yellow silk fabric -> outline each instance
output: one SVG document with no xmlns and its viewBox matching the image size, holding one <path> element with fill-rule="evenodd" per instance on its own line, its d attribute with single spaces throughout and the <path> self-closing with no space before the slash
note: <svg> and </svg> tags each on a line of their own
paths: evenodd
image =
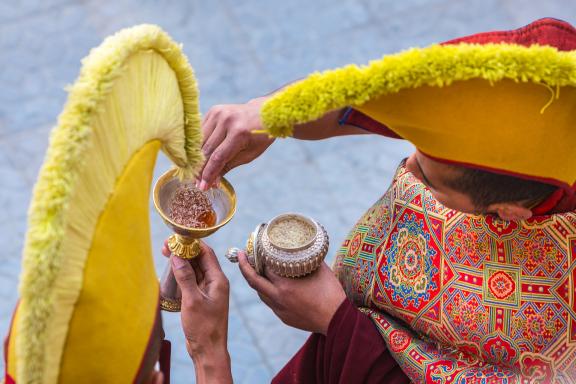
<svg viewBox="0 0 576 384">
<path fill-rule="evenodd" d="M 488 81 L 480 79 L 455 82 L 449 86 L 440 87 L 426 86 L 408 89 L 379 97 L 355 108 L 383 123 L 413 144 L 425 154 L 442 159 L 470 164 L 532 177 L 538 177 L 560 184 L 571 186 L 576 182 L 576 126 L 576 87 L 561 87 L 556 100 L 556 89 L 533 83 L 517 83 L 511 80 L 502 80 L 491 85 Z M 551 100 L 551 104 L 544 108 Z"/>
<path fill-rule="evenodd" d="M 161 145 L 160 141 L 156 140 L 148 143 L 133 155 L 119 179 L 103 213 L 99 219 L 85 266 L 83 286 L 71 320 L 62 359 L 62 365 L 59 378 L 59 383 L 81 383 L 87 380 L 96 383 L 129 383 L 133 381 L 146 350 L 157 312 L 159 289 L 152 257 L 149 228 L 149 195 L 156 155 Z"/>
</svg>

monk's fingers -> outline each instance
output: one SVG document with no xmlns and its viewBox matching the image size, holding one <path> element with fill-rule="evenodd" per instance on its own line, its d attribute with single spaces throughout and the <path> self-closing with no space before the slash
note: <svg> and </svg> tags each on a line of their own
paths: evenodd
<svg viewBox="0 0 576 384">
<path fill-rule="evenodd" d="M 226 128 L 223 121 L 215 122 L 216 125 L 212 129 L 209 136 L 205 136 L 204 141 L 205 141 L 202 147 L 202 151 L 207 160 L 212 154 L 220 145 L 227 135 Z"/>
<path fill-rule="evenodd" d="M 250 264 L 245 253 L 241 251 L 238 254 L 238 260 L 240 269 L 242 274 L 250 286 L 254 289 L 260 294 L 273 298 L 277 296 L 277 290 L 275 286 L 269 281 L 264 277 L 260 276 Z"/>
<path fill-rule="evenodd" d="M 172 270 L 177 283 L 182 293 L 182 297 L 183 301 L 190 301 L 198 294 L 198 283 L 196 273 L 194 269 L 189 261 L 172 255 L 171 260 L 172 266 Z"/>
<path fill-rule="evenodd" d="M 210 137 L 215 128 L 217 124 L 217 120 L 215 117 L 216 114 L 214 110 L 218 107 L 212 107 L 203 118 L 201 125 L 202 132 L 203 138 L 202 147 Z"/>
<path fill-rule="evenodd" d="M 170 257 L 171 251 L 170 251 L 168 246 L 168 242 L 166 239 L 163 244 L 162 251 L 162 255 L 166 257 Z"/>
<path fill-rule="evenodd" d="M 202 273 L 205 280 L 206 284 L 210 284 L 212 282 L 221 282 L 226 279 L 219 262 L 212 248 L 203 242 L 200 242 L 201 252 L 197 257 L 193 259 L 196 263 L 198 270 Z"/>
<path fill-rule="evenodd" d="M 198 265 L 198 260 L 197 256 L 196 258 L 189 260 L 189 262 L 193 269 L 195 273 L 196 277 L 196 281 L 199 286 L 203 284 L 205 279 L 204 274 L 200 267 Z"/>
<path fill-rule="evenodd" d="M 227 135 L 219 145 L 211 154 L 207 160 L 203 170 L 202 169 L 200 188 L 204 190 L 208 189 L 222 173 L 225 166 L 234 159 L 234 158 L 242 149 L 243 144 L 232 135 Z"/>
</svg>

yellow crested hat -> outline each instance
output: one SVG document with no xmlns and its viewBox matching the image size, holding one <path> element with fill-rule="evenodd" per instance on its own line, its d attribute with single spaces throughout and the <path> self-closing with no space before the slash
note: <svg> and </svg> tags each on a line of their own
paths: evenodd
<svg viewBox="0 0 576 384">
<path fill-rule="evenodd" d="M 35 187 L 30 207 L 20 286 L 20 297 L 7 341 L 5 383 L 29 384 L 70 383 L 120 383 L 141 382 L 155 360 L 149 356 L 153 333 L 159 329 L 159 288 L 153 262 L 149 230 L 149 194 L 156 157 L 161 148 L 185 177 L 193 175 L 202 163 L 200 121 L 197 87 L 193 71 L 178 45 L 157 26 L 142 25 L 123 30 L 108 38 L 85 58 L 78 80 L 70 87 L 67 102 L 51 135 L 48 150 Z"/>
<path fill-rule="evenodd" d="M 556 185 L 573 194 L 576 183 L 576 43 L 576 30 L 568 23 L 554 19 L 541 19 L 517 30 L 482 33 L 423 48 L 417 48 L 386 56 L 363 67 L 352 65 L 322 73 L 315 73 L 279 93 L 264 105 L 261 114 L 264 126 L 270 135 L 283 137 L 291 135 L 293 125 L 317 119 L 328 111 L 350 106 L 387 127 L 401 137 L 410 141 L 424 154 L 440 160 L 541 181 Z"/>
</svg>

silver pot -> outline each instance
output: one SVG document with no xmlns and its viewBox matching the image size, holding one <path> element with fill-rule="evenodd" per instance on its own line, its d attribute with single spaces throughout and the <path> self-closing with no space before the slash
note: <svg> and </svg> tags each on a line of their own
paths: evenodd
<svg viewBox="0 0 576 384">
<path fill-rule="evenodd" d="M 318 268 L 323 261 L 327 253 L 329 245 L 329 237 L 324 227 L 314 220 L 304 215 L 296 213 L 286 213 L 275 217 L 268 222 L 258 225 L 248 238 L 245 250 L 249 261 L 259 275 L 263 275 L 266 269 L 280 276 L 294 278 L 304 276 L 311 273 Z M 287 233 L 291 230 L 286 228 L 284 234 L 273 230 L 288 220 L 296 221 L 300 228 L 309 229 L 307 235 L 289 244 L 284 241 L 283 235 L 287 238 L 295 238 L 294 233 Z M 238 262 L 237 254 L 240 250 L 239 248 L 230 248 L 225 256 L 232 262 Z"/>
</svg>

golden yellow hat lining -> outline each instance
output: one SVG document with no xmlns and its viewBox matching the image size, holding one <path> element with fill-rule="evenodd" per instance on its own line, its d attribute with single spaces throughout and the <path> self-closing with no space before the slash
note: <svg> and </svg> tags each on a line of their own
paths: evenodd
<svg viewBox="0 0 576 384">
<path fill-rule="evenodd" d="M 576 30 L 567 23 L 551 19 L 543 19 L 516 31 L 497 32 L 470 39 L 465 38 L 449 44 L 413 49 L 377 60 L 364 67 L 350 65 L 339 69 L 314 74 L 279 93 L 264 105 L 262 115 L 264 126 L 271 135 L 283 137 L 291 135 L 293 125 L 316 119 L 331 110 L 351 106 L 388 127 L 427 154 L 436 158 L 480 167 L 540 180 L 569 189 L 576 185 L 576 54 Z M 526 36 L 534 37 L 528 45 Z M 554 35 L 562 35 L 554 41 Z"/>
<path fill-rule="evenodd" d="M 193 175 L 202 163 L 200 121 L 196 81 L 192 70 L 180 47 L 156 26 L 142 25 L 122 31 L 108 38 L 84 60 L 78 80 L 70 87 L 68 100 L 51 135 L 49 147 L 35 187 L 30 208 L 20 288 L 21 297 L 9 335 L 6 379 L 18 383 L 78 383 L 85 382 L 126 383 L 134 381 L 143 359 L 158 313 L 158 283 L 153 263 L 149 231 L 149 191 L 157 152 L 162 149 L 186 177 Z"/>
</svg>

